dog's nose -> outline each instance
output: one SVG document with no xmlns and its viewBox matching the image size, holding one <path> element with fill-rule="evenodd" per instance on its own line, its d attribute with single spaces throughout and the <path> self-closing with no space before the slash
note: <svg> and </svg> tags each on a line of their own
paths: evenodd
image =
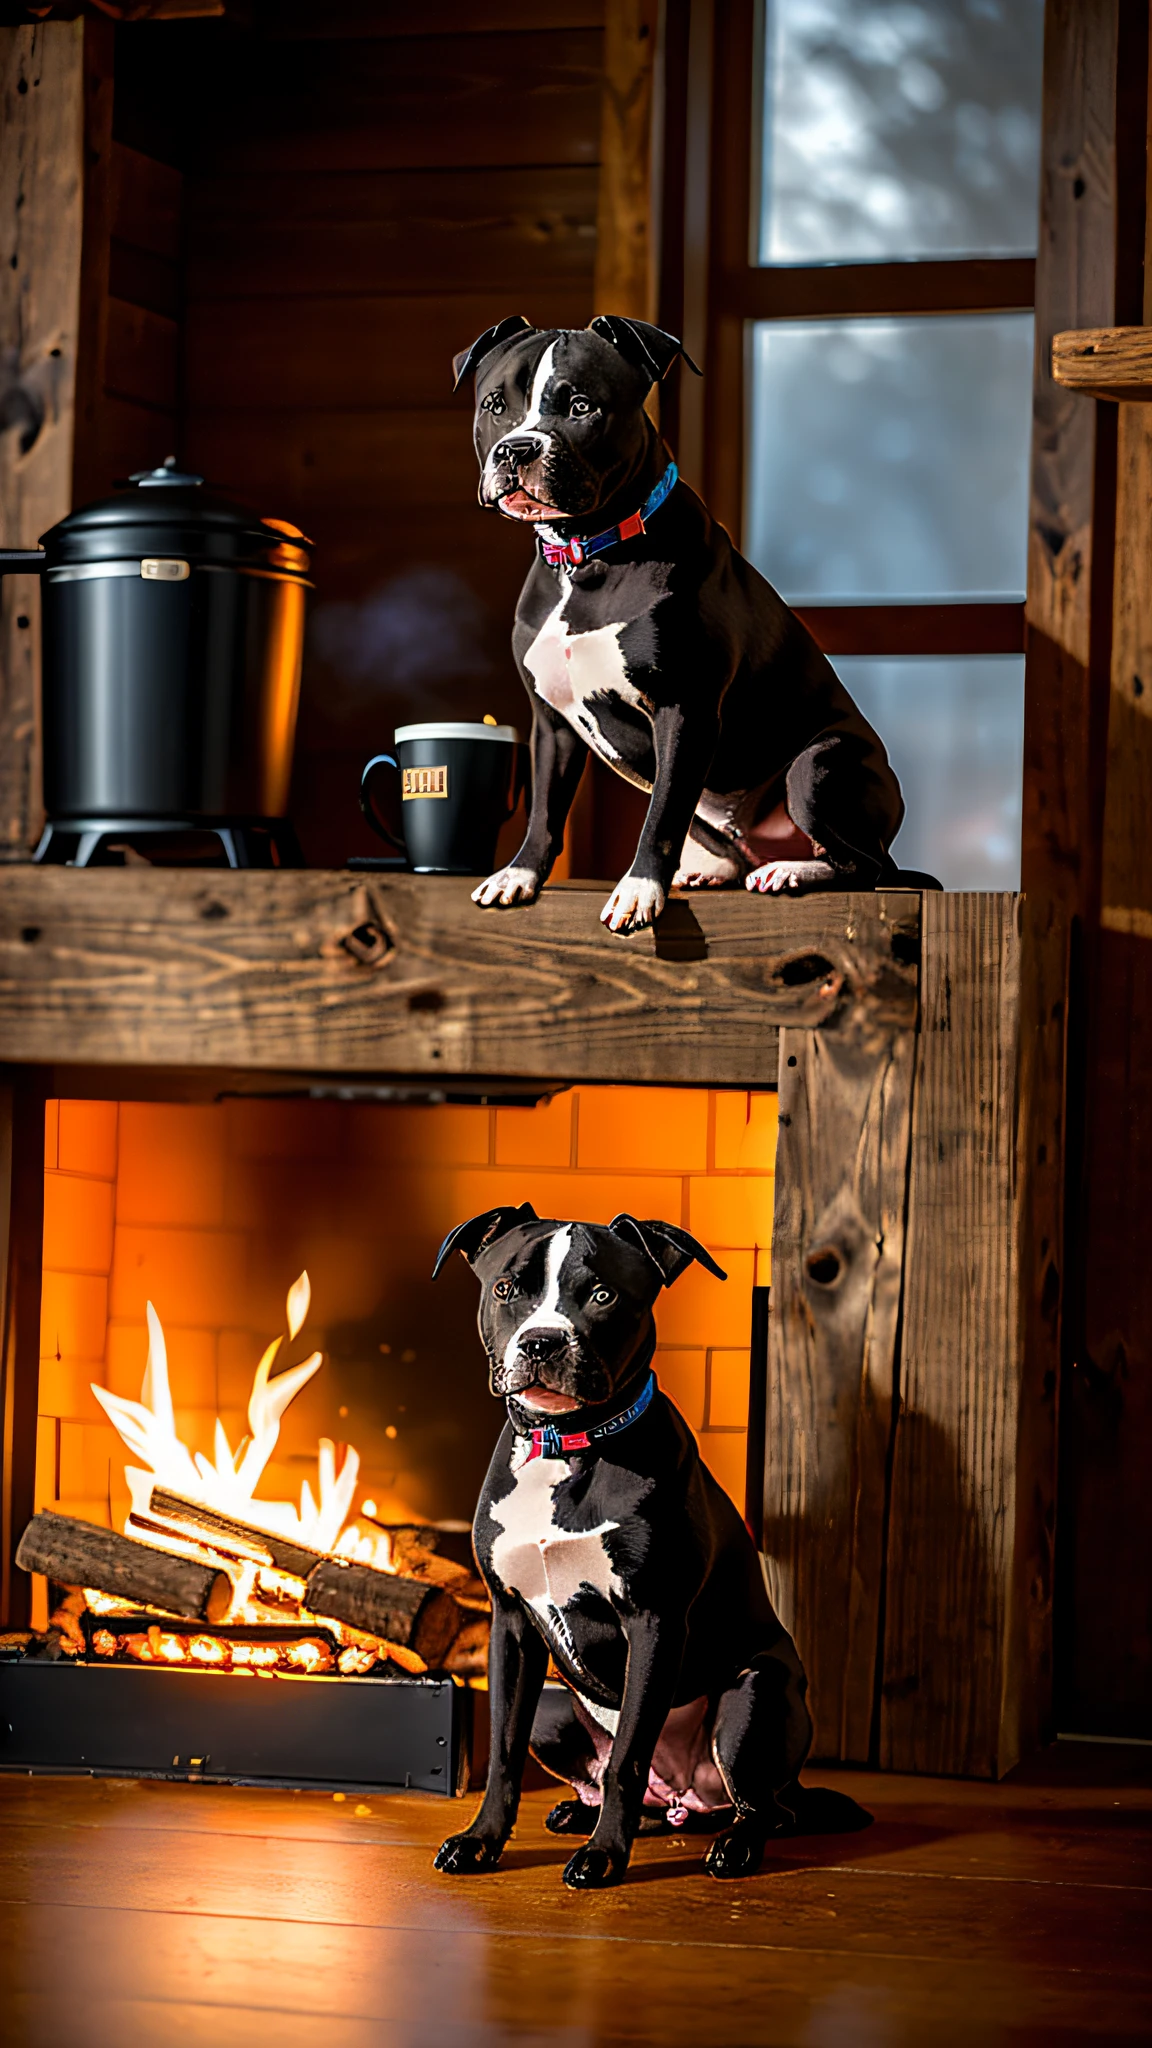
<svg viewBox="0 0 1152 2048">
<path fill-rule="evenodd" d="M 505 437 L 493 451 L 494 460 L 518 465 L 535 459 L 541 452 L 542 443 L 539 437 L 531 435 Z"/>
<path fill-rule="evenodd" d="M 519 1340 L 518 1348 L 522 1356 L 534 1364 L 542 1364 L 554 1360 L 565 1352 L 568 1346 L 568 1333 L 561 1329 L 539 1329 L 524 1336 Z"/>
</svg>

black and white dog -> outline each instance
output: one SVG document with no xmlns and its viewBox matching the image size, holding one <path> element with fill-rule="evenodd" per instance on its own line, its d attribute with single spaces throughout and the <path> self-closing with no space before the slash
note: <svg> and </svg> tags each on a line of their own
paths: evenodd
<svg viewBox="0 0 1152 2048">
<path fill-rule="evenodd" d="M 839 1831 L 867 1824 L 868 1815 L 843 1795 L 798 1786 L 811 1735 L 804 1674 L 796 1649 L 769 1603 L 755 1547 L 732 1503 L 702 1463 L 691 1430 L 655 1384 L 653 1302 L 695 1259 L 723 1278 L 708 1252 L 682 1229 L 621 1214 L 608 1227 L 540 1220 L 526 1205 L 489 1211 L 457 1227 L 440 1247 L 435 1273 L 457 1248 L 481 1281 L 479 1328 L 489 1361 L 491 1391 L 507 1400 L 507 1416 L 479 1501 L 474 1526 L 475 1554 L 492 1599 L 489 1681 L 491 1744 L 487 1791 L 472 1826 L 443 1843 L 435 1867 L 451 1873 L 478 1873 L 496 1866 L 514 1823 L 528 1746 L 548 1771 L 571 1782 L 578 1797 L 555 1806 L 546 1823 L 553 1832 L 592 1836 L 567 1863 L 563 1881 L 574 1888 L 605 1887 L 622 1879 L 645 1807 L 674 1825 L 730 1823 L 710 1846 L 706 1865 L 719 1879 L 751 1874 L 774 1833 Z M 549 1654 L 566 1684 L 544 1690 Z"/>
<path fill-rule="evenodd" d="M 653 923 L 672 886 L 717 886 L 744 880 L 749 888 L 778 891 L 833 886 L 871 887 L 896 872 L 887 852 L 904 816 L 901 794 L 884 748 L 808 632 L 682 480 L 643 406 L 650 387 L 684 353 L 678 341 L 651 325 L 614 316 L 598 316 L 586 330 L 537 330 L 517 315 L 492 326 L 453 362 L 457 380 L 476 372 L 475 444 L 481 465 L 480 504 L 535 527 L 539 549 L 517 606 L 512 649 L 532 703 L 533 796 L 526 837 L 514 860 L 473 892 L 482 907 L 533 901 L 553 866 L 589 748 L 651 799 L 635 857 L 601 914 L 614 933 Z"/>
</svg>

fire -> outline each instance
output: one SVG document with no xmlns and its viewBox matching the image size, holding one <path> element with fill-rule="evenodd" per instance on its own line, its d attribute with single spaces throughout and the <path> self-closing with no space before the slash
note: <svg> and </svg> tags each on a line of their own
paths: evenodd
<svg viewBox="0 0 1152 2048">
<path fill-rule="evenodd" d="M 271 1377 L 283 1338 L 271 1342 L 256 1367 L 248 1407 L 249 1434 L 234 1451 L 221 1419 L 215 1419 L 214 1458 L 190 1451 L 177 1434 L 163 1327 L 151 1301 L 146 1305 L 149 1345 L 139 1403 L 92 1384 L 92 1390 L 130 1451 L 144 1463 L 124 1468 L 132 1503 L 125 1529 L 130 1534 L 133 1517 L 148 1518 L 150 1494 L 157 1483 L 269 1532 L 294 1539 L 316 1550 L 350 1554 L 340 1543 L 355 1494 L 360 1464 L 358 1451 L 348 1446 L 338 1466 L 336 1443 L 323 1437 L 318 1444 L 316 1491 L 305 1480 L 298 1503 L 257 1499 L 256 1489 L 278 1441 L 283 1413 L 323 1363 L 321 1352 L 313 1352 L 305 1361 Z M 287 1291 L 286 1316 L 289 1340 L 295 1339 L 307 1318 L 312 1290 L 306 1270 Z M 360 1555 L 362 1532 L 356 1529 L 357 1560 L 378 1562 L 375 1543 L 371 1560 Z"/>
<path fill-rule="evenodd" d="M 320 1352 L 272 1377 L 283 1338 L 271 1341 L 256 1367 L 248 1407 L 249 1433 L 234 1451 L 220 1418 L 215 1423 L 214 1457 L 190 1451 L 177 1433 L 163 1328 L 152 1302 L 147 1303 L 149 1343 L 140 1401 L 133 1401 L 94 1384 L 91 1389 L 139 1464 L 124 1468 L 131 1499 L 124 1533 L 199 1561 L 220 1564 L 210 1536 L 176 1513 L 152 1508 L 152 1491 L 157 1486 L 244 1524 L 250 1535 L 229 1534 L 223 1544 L 235 1589 L 223 1635 L 147 1625 L 122 1601 L 91 1588 L 83 1595 L 89 1612 L 104 1624 L 91 1633 L 94 1654 L 156 1664 L 188 1664 L 263 1677 L 277 1672 L 363 1674 L 385 1655 L 407 1670 L 424 1671 L 423 1661 L 414 1653 L 328 1620 L 314 1637 L 302 1603 L 303 1581 L 277 1567 L 270 1552 L 260 1547 L 260 1532 L 385 1571 L 392 1570 L 388 1533 L 349 1518 L 361 1464 L 357 1450 L 319 1439 L 315 1487 L 304 1481 L 298 1502 L 258 1499 L 256 1489 L 278 1442 L 282 1414 L 323 1363 Z M 286 1320 L 289 1341 L 297 1337 L 308 1315 L 312 1290 L 305 1270 L 287 1291 Z M 266 1641 L 240 1640 L 244 1627 L 269 1633 Z"/>
</svg>

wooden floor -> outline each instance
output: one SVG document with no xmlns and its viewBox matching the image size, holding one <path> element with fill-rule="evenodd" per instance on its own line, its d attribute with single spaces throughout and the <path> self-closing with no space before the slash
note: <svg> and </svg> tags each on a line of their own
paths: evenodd
<svg viewBox="0 0 1152 2048">
<path fill-rule="evenodd" d="M 1001 1786 L 824 1773 L 870 1806 L 877 1822 L 866 1834 L 780 1845 L 755 1880 L 720 1885 L 701 1871 L 701 1840 L 660 1837 L 639 1845 L 627 1886 L 605 1895 L 570 1895 L 559 1883 L 566 1850 L 541 1827 L 550 1795 L 530 1793 L 501 1874 L 471 1881 L 434 1876 L 430 1853 L 463 1809 L 418 1794 L 338 1801 L 321 1794 L 124 1782 L 0 1777 L 0 2038 L 7 2048 L 322 2048 L 586 2047 L 613 2042 L 708 2048 L 801 2043 L 804 2047 L 1063 2048 L 1072 2042 L 1144 2042 L 1152 2038 L 1152 1778 L 1132 1769 L 1151 1753 L 1061 1745 L 1051 1761 Z"/>
</svg>

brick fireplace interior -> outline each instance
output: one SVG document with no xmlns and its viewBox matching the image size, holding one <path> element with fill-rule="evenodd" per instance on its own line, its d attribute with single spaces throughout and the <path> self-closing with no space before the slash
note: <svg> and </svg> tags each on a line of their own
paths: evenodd
<svg viewBox="0 0 1152 2048">
<path fill-rule="evenodd" d="M 430 1267 L 442 1236 L 460 1220 L 502 1202 L 532 1201 L 539 1214 L 607 1222 L 619 1210 L 676 1221 L 697 1235 L 729 1273 L 726 1285 L 694 1266 L 657 1304 L 659 1380 L 698 1434 L 705 1461 L 743 1509 L 752 1286 L 769 1281 L 777 1097 L 740 1091 L 575 1087 L 531 1108 L 384 1105 L 291 1099 L 233 1099 L 210 1105 L 62 1100 L 47 1104 L 44 1263 L 35 1505 L 121 1529 L 128 1510 L 124 1446 L 91 1393 L 92 1382 L 138 1400 L 147 1352 L 145 1301 L 152 1300 L 165 1330 L 178 1432 L 191 1450 L 210 1453 L 217 1414 L 234 1448 L 242 1438 L 252 1373 L 269 1339 L 283 1329 L 286 1288 L 305 1267 L 312 1281 L 312 1311 L 278 1368 L 322 1348 L 325 1364 L 289 1409 L 259 1493 L 291 1500 L 314 1473 L 318 1437 L 355 1444 L 362 1460 L 356 1507 L 374 1500 L 381 1520 L 469 1519 L 500 1419 L 488 1393 L 475 1325 L 475 1283 L 462 1261 L 453 1260 L 433 1288 Z M 34 1626 L 47 1620 L 47 1584 L 35 1581 Z"/>
</svg>

